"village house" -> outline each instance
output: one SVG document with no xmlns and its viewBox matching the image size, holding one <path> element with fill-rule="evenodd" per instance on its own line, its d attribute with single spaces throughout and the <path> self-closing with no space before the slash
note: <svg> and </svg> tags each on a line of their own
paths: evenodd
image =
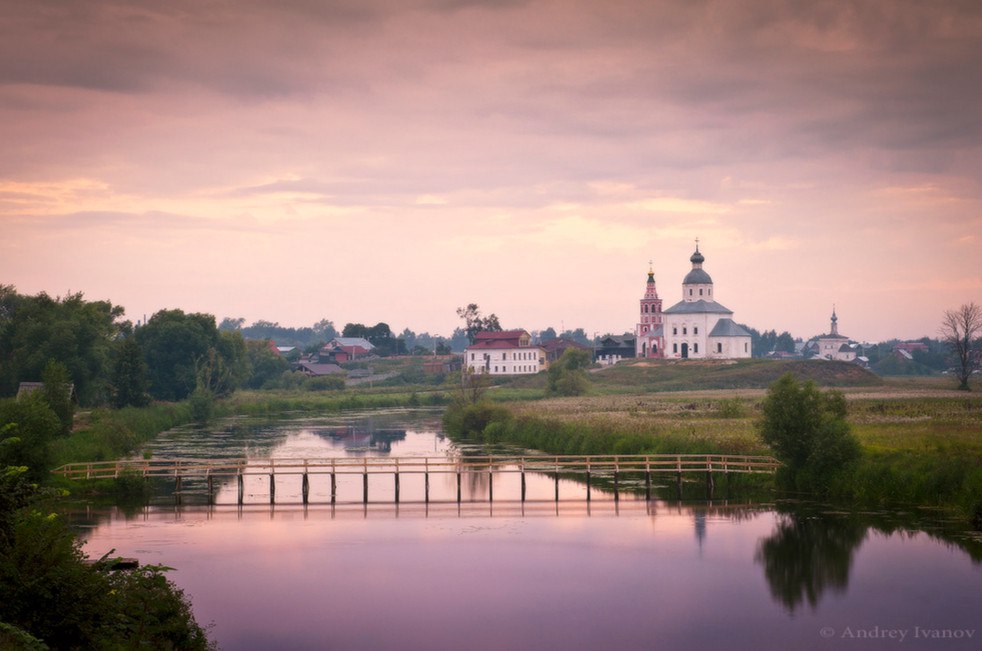
<svg viewBox="0 0 982 651">
<path fill-rule="evenodd" d="M 636 356 L 636 338 L 627 336 L 617 336 L 609 335 L 600 340 L 599 344 L 595 352 L 595 361 L 603 365 L 608 365 L 615 364 L 623 359 L 632 358 Z"/>
<path fill-rule="evenodd" d="M 581 350 L 590 352 L 592 358 L 593 349 L 587 346 L 566 337 L 558 337 L 539 344 L 540 348 L 545 352 L 547 363 L 553 362 L 559 359 L 566 350 L 570 349 Z"/>
<path fill-rule="evenodd" d="M 540 346 L 532 345 L 530 334 L 524 330 L 510 330 L 494 332 L 480 332 L 475 335 L 474 342 L 464 350 L 464 367 L 475 373 L 485 373 L 493 375 L 510 375 L 533 374 L 546 369 L 548 365 L 545 352 Z"/>
</svg>

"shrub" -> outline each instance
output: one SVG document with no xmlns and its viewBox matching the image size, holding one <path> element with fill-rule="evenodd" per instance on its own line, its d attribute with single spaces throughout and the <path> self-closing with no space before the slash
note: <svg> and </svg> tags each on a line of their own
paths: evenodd
<svg viewBox="0 0 982 651">
<path fill-rule="evenodd" d="M 839 391 L 820 392 L 812 381 L 801 384 L 789 373 L 779 378 L 769 389 L 763 404 L 763 420 L 757 425 L 760 438 L 773 449 L 775 454 L 785 465 L 779 477 L 788 487 L 820 491 L 827 487 L 833 476 L 859 457 L 861 447 L 846 422 L 846 404 L 844 396 Z"/>
</svg>

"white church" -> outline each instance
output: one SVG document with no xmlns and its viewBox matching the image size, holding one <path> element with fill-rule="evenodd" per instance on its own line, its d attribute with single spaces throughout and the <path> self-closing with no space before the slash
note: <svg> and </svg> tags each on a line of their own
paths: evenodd
<svg viewBox="0 0 982 651">
<path fill-rule="evenodd" d="M 733 321 L 733 312 L 714 300 L 713 281 L 702 265 L 705 259 L 696 241 L 696 251 L 690 257 L 692 268 L 682 281 L 683 300 L 662 311 L 662 302 L 657 293 L 653 269 L 649 269 L 645 293 L 640 302 L 640 314 L 636 329 L 636 357 L 648 358 L 687 359 L 724 359 L 751 358 L 751 334 Z"/>
</svg>

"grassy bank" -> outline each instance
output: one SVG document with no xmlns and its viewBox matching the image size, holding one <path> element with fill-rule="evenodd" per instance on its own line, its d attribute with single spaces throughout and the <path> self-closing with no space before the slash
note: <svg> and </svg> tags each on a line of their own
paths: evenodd
<svg viewBox="0 0 982 651">
<path fill-rule="evenodd" d="M 55 440 L 52 445 L 55 467 L 68 463 L 110 460 L 125 456 L 160 433 L 177 426 L 193 422 L 192 408 L 187 400 L 179 403 L 156 403 L 143 408 L 99 409 L 80 414 L 71 436 Z M 380 388 L 351 391 L 320 392 L 298 391 L 240 391 L 225 399 L 216 401 L 212 410 L 213 418 L 242 415 L 253 416 L 273 416 L 285 414 L 328 414 L 351 410 L 444 405 L 449 400 L 443 391 L 415 391 L 403 389 Z"/>
<path fill-rule="evenodd" d="M 764 392 L 759 390 L 707 391 L 593 396 L 489 404 L 468 419 L 450 409 L 444 422 L 449 434 L 490 442 L 506 442 L 558 454 L 728 453 L 733 454 L 770 454 L 769 449 L 757 438 L 755 426 Z M 864 507 L 898 504 L 910 506 L 941 507 L 956 509 L 958 516 L 982 526 L 982 397 L 939 388 L 931 382 L 918 385 L 903 383 L 846 389 L 850 425 L 863 447 L 862 458 L 828 487 L 828 497 Z"/>
</svg>

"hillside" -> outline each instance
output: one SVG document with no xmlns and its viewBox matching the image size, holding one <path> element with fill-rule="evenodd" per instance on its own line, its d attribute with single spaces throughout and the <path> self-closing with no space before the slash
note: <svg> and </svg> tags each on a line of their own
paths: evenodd
<svg viewBox="0 0 982 651">
<path fill-rule="evenodd" d="M 677 391 L 707 389 L 733 389 L 766 388 L 784 373 L 791 372 L 801 380 L 812 380 L 820 386 L 833 387 L 877 386 L 883 384 L 883 380 L 874 374 L 851 363 L 829 361 L 781 360 L 633 360 L 593 371 L 589 377 L 597 390 L 617 392 L 624 389 L 652 391 Z"/>
</svg>

